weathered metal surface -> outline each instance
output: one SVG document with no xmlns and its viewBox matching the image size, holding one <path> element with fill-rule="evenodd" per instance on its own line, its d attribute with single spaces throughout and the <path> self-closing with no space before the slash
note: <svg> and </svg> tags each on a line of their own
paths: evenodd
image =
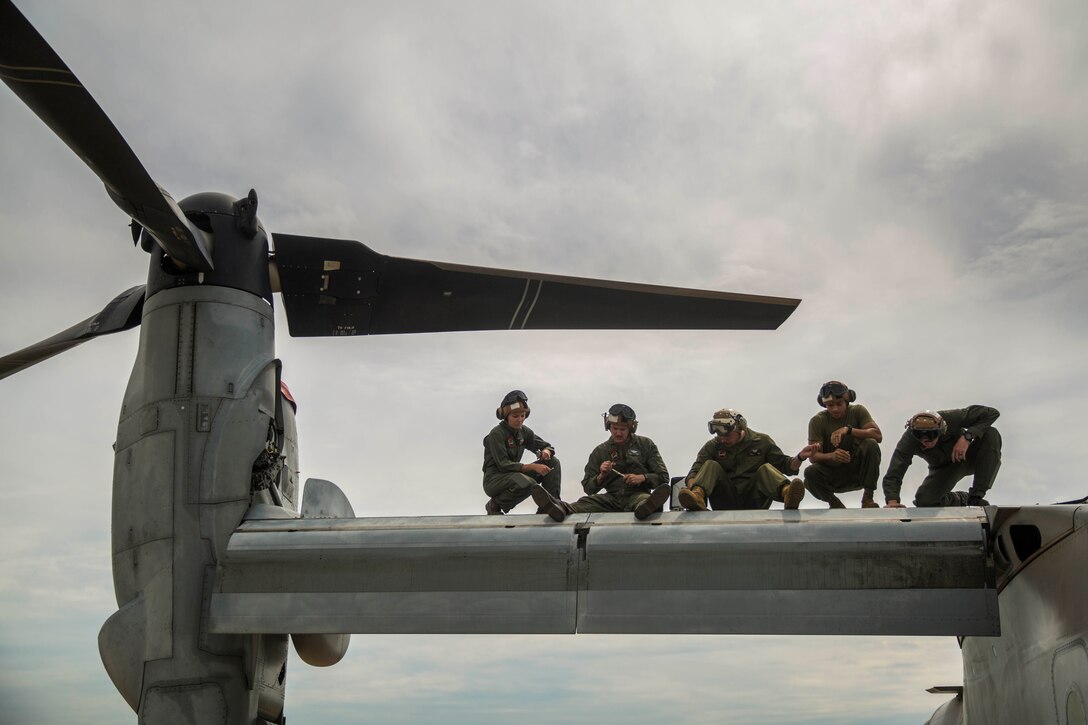
<svg viewBox="0 0 1088 725">
<path fill-rule="evenodd" d="M 138 356 L 125 394 L 115 447 L 112 532 L 114 586 L 119 609 L 104 625 L 99 640 L 101 657 L 112 680 L 143 722 L 252 723 L 255 715 L 282 712 L 284 682 L 279 676 L 286 658 L 286 638 L 209 635 L 205 628 L 206 612 L 214 570 L 238 523 L 250 505 L 252 464 L 265 447 L 277 395 L 272 310 L 266 302 L 248 293 L 222 287 L 183 286 L 159 292 L 144 303 Z"/>
<path fill-rule="evenodd" d="M 994 529 L 998 583 L 1001 590 L 1001 637 L 967 638 L 963 643 L 965 721 L 970 723 L 1083 722 L 1088 714 L 1088 575 L 1088 505 L 999 508 Z"/>
<path fill-rule="evenodd" d="M 307 633 L 405 632 L 410 633 L 521 633 L 525 632 L 570 633 L 574 631 L 577 593 L 574 581 L 576 551 L 568 526 L 505 525 L 483 516 L 455 518 L 314 520 L 246 522 L 233 536 L 229 563 L 219 568 L 212 604 L 212 631 Z"/>
<path fill-rule="evenodd" d="M 573 515 L 560 525 L 537 515 L 282 521 L 248 519 L 234 534 L 218 570 L 211 605 L 211 630 L 218 633 L 573 633 L 577 632 L 988 635 L 998 633 L 997 598 L 986 540 L 986 515 L 980 510 L 905 509 L 891 510 L 664 513 L 638 523 L 628 514 Z"/>
</svg>

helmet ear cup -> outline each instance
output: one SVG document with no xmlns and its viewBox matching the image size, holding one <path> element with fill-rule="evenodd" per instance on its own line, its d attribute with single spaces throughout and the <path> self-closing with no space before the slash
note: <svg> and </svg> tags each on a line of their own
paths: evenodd
<svg viewBox="0 0 1088 725">
<path fill-rule="evenodd" d="M 816 399 L 818 404 L 823 408 L 826 408 L 826 405 L 823 400 L 823 396 L 819 394 L 818 394 Z"/>
<path fill-rule="evenodd" d="M 526 419 L 530 416 L 531 410 L 526 402 L 523 403 L 507 405 L 496 409 L 496 417 L 500 420 L 505 420 L 508 415 L 516 410 L 524 408 L 526 415 Z"/>
<path fill-rule="evenodd" d="M 853 389 L 849 389 L 848 394 L 849 402 L 853 403 L 854 402 L 855 402 L 857 398 L 857 394 L 856 393 Z"/>
</svg>

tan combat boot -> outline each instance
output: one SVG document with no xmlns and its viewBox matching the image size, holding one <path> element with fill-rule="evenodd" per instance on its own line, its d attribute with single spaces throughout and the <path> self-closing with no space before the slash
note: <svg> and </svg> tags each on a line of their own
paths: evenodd
<svg viewBox="0 0 1088 725">
<path fill-rule="evenodd" d="M 869 489 L 865 489 L 861 501 L 861 508 L 880 508 L 879 504 L 874 501 L 874 491 Z"/>
<path fill-rule="evenodd" d="M 830 509 L 845 509 L 846 507 L 844 503 L 834 494 L 831 494 L 829 499 L 827 500 Z"/>
<path fill-rule="evenodd" d="M 805 489 L 803 481 L 799 478 L 795 478 L 783 484 L 781 494 L 785 505 L 785 509 L 790 510 L 794 510 L 798 508 L 805 495 Z"/>
<path fill-rule="evenodd" d="M 692 511 L 707 511 L 705 492 L 703 488 L 698 486 L 684 486 L 679 491 L 678 498 L 681 505 L 685 510 Z"/>
<path fill-rule="evenodd" d="M 636 519 L 643 520 L 663 507 L 671 496 L 671 484 L 663 484 L 652 490 L 651 494 L 636 506 L 633 513 Z"/>
</svg>

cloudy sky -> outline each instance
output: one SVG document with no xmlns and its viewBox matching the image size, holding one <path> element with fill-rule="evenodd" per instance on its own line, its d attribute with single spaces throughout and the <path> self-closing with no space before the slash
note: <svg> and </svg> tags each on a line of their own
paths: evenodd
<svg viewBox="0 0 1088 725">
<path fill-rule="evenodd" d="M 1088 287 L 1088 6 L 1077 0 L 852 3 L 628 2 L 97 2 L 17 0 L 23 10 L 106 110 L 157 181 L 179 198 L 204 190 L 260 193 L 260 217 L 271 231 L 353 239 L 398 256 L 804 299 L 776 333 L 501 332 L 293 341 L 280 313 L 277 351 L 299 406 L 302 475 L 335 480 L 362 516 L 483 513 L 480 446 L 498 401 L 512 387 L 530 393 L 533 428 L 556 444 L 569 472 L 563 494 L 578 496 L 577 471 L 602 435 L 600 413 L 614 401 L 632 404 L 674 474 L 684 473 L 706 436 L 705 421 L 717 407 L 735 407 L 789 452 L 801 448 L 822 381 L 847 380 L 884 429 L 886 461 L 905 419 L 918 410 L 984 403 L 1000 409 L 1005 460 L 990 502 L 1009 506 L 1082 498 Z M 346 660 L 328 671 L 290 662 L 287 713 L 293 723 L 570 721 L 921 722 L 943 701 L 923 688 L 962 681 L 958 648 L 952 638 L 714 637 L 356 637 Z M 111 443 L 138 336 L 131 332 L 99 339 L 0 383 L 4 521 L 0 534 L 0 706 L 12 723 L 135 721 L 100 666 L 95 635 L 114 609 L 109 550 Z M 81 320 L 145 277 L 146 261 L 96 177 L 4 87 L 0 92 L 0 352 L 11 352 Z M 905 482 L 911 493 L 923 476 L 916 465 Z"/>
</svg>

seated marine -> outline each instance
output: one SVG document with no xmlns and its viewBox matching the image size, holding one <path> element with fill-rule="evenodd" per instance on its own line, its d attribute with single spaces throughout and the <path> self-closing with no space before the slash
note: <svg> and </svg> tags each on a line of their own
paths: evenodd
<svg viewBox="0 0 1088 725">
<path fill-rule="evenodd" d="M 707 426 L 713 437 L 700 450 L 679 493 L 679 502 L 688 511 L 725 510 L 768 509 L 774 501 L 783 502 L 786 509 L 797 509 L 805 494 L 805 486 L 800 478 L 790 478 L 817 447 L 810 445 L 805 447 L 795 456 L 786 456 L 770 436 L 750 429 L 744 416 L 736 410 L 726 408 L 716 411 Z"/>
<path fill-rule="evenodd" d="M 496 411 L 499 422 L 484 439 L 483 490 L 490 497 L 485 506 L 486 514 L 499 515 L 509 511 L 530 496 L 531 487 L 539 484 L 559 498 L 561 482 L 561 468 L 552 445 L 538 436 L 524 423 L 530 413 L 526 393 L 515 389 L 505 396 Z M 530 463 L 521 463 L 525 450 L 536 453 L 537 459 Z"/>
<path fill-rule="evenodd" d="M 557 521 L 561 521 L 570 513 L 607 512 L 633 512 L 636 518 L 642 520 L 659 511 L 672 495 L 668 472 L 656 445 L 650 438 L 634 434 L 639 425 L 634 410 L 625 404 L 615 404 L 604 415 L 604 426 L 610 438 L 593 449 L 586 464 L 582 484 L 586 496 L 569 504 L 552 495 L 541 486 L 534 487 L 531 494 L 541 510 Z"/>
</svg>

